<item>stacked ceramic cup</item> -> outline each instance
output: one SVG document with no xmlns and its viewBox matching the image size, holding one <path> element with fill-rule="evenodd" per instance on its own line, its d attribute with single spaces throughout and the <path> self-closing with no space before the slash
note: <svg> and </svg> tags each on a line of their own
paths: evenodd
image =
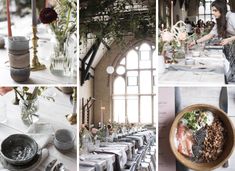
<svg viewBox="0 0 235 171">
<path fill-rule="evenodd" d="M 10 64 L 10 72 L 12 79 L 16 81 L 17 82 L 23 82 L 28 80 L 30 75 L 30 61 L 29 44 L 29 40 L 25 37 L 20 36 L 16 36 L 14 37 L 9 37 L 8 42 L 8 52 Z"/>
</svg>

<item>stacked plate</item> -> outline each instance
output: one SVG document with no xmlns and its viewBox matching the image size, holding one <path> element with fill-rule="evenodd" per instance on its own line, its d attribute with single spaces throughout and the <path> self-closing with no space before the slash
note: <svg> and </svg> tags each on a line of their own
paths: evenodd
<svg viewBox="0 0 235 171">
<path fill-rule="evenodd" d="M 30 75 L 30 61 L 29 44 L 29 40 L 25 37 L 19 36 L 15 36 L 17 37 L 9 37 L 8 42 L 8 52 L 10 64 L 10 72 L 12 79 L 16 81 L 17 82 L 23 82 L 28 80 Z"/>
</svg>

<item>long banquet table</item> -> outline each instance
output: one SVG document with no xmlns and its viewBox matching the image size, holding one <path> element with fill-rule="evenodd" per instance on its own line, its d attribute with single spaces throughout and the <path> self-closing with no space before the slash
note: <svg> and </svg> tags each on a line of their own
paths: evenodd
<svg viewBox="0 0 235 171">
<path fill-rule="evenodd" d="M 80 158 L 79 166 L 79 170 L 86 171 L 93 171 L 98 170 L 102 171 L 106 169 L 108 171 L 112 171 L 114 170 L 113 166 L 117 159 L 116 157 L 118 156 L 119 163 L 121 169 L 124 169 L 124 167 L 128 160 L 132 158 L 132 154 L 133 156 L 135 154 L 135 150 L 133 150 L 135 147 L 135 143 L 131 142 L 119 141 L 116 142 L 104 142 L 98 147 L 93 147 L 95 148 L 90 151 L 90 153 L 82 154 L 80 152 L 79 160 Z M 140 144 L 141 142 L 140 146 L 143 146 L 145 140 L 148 141 L 150 137 L 154 136 L 154 135 L 153 131 L 150 131 L 147 130 L 140 132 L 127 136 L 125 136 L 125 138 L 135 140 L 141 139 Z M 101 161 L 105 162 L 105 165 L 101 165 L 104 164 Z"/>
</svg>

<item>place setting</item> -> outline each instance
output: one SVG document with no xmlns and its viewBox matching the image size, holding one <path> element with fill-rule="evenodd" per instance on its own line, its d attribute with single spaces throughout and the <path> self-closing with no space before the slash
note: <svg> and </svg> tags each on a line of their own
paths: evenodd
<svg viewBox="0 0 235 171">
<path fill-rule="evenodd" d="M 18 170 L 27 171 L 38 169 L 45 170 L 52 170 L 56 171 L 63 170 L 76 170 L 77 166 L 76 161 L 77 156 L 76 143 L 77 139 L 76 132 L 76 123 L 74 119 L 77 115 L 76 110 L 76 87 L 59 87 L 58 89 L 49 87 L 23 87 L 25 88 L 17 87 L 0 87 L 0 105 L 6 108 L 3 111 L 1 108 L 1 121 L 0 126 L 2 130 L 0 134 L 1 138 L 0 140 L 1 144 L 0 159 L 0 168 L 5 170 L 14 171 Z M 55 110 L 48 112 L 48 108 L 54 106 Z M 58 109 L 55 108 L 61 105 L 62 102 L 64 105 Z M 70 99 L 70 94 L 72 97 L 72 102 Z M 69 88 L 73 91 L 68 91 Z M 58 118 L 55 121 L 54 117 Z"/>
</svg>

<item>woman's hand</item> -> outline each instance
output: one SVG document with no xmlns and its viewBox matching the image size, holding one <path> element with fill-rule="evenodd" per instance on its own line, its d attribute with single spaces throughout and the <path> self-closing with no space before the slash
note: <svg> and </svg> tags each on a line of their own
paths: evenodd
<svg viewBox="0 0 235 171">
<path fill-rule="evenodd" d="M 189 43 L 188 47 L 191 48 L 197 43 L 194 41 L 190 43 Z"/>
<path fill-rule="evenodd" d="M 232 41 L 231 38 L 225 38 L 227 39 L 223 39 L 220 43 L 220 45 L 222 45 L 223 46 L 228 44 Z"/>
</svg>

